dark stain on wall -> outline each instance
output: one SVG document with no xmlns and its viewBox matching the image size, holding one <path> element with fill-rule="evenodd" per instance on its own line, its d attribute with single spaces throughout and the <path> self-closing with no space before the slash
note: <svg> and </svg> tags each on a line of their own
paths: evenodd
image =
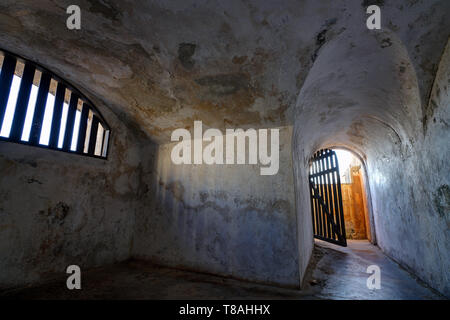
<svg viewBox="0 0 450 320">
<path fill-rule="evenodd" d="M 223 74 L 207 76 L 200 78 L 194 81 L 199 85 L 207 87 L 210 94 L 217 96 L 222 96 L 234 94 L 241 89 L 249 88 L 248 79 L 244 74 L 238 73 L 234 73 L 232 74 Z"/>
<path fill-rule="evenodd" d="M 439 187 L 433 194 L 433 199 L 434 205 L 439 215 L 443 218 L 448 217 L 446 218 L 450 218 L 450 187 L 446 184 L 444 184 Z"/>
<path fill-rule="evenodd" d="M 311 57 L 312 62 L 314 62 L 318 56 L 318 52 L 328 39 L 327 34 L 329 30 L 332 26 L 336 24 L 337 20 L 337 18 L 333 18 L 331 19 L 327 19 L 323 25 L 323 29 L 318 33 L 316 37 L 316 41 L 315 45 L 316 47 Z"/>
<path fill-rule="evenodd" d="M 390 38 L 385 38 L 381 40 L 381 48 L 384 48 L 392 46 L 392 42 Z"/>
<path fill-rule="evenodd" d="M 44 184 L 39 180 L 34 178 L 35 177 L 31 177 L 27 179 L 27 183 L 31 184 L 36 183 L 40 185 Z"/>
<path fill-rule="evenodd" d="M 52 225 L 55 224 L 61 225 L 64 223 L 65 219 L 69 212 L 70 208 L 66 203 L 62 202 L 58 202 L 55 206 L 49 207 L 46 212 L 43 210 L 40 211 L 39 214 L 48 218 L 48 223 Z"/>
<path fill-rule="evenodd" d="M 195 60 L 192 58 L 195 52 L 196 48 L 196 44 L 188 43 L 180 43 L 178 49 L 178 58 L 180 61 L 183 67 L 189 70 L 193 68 L 195 64 Z"/>
<path fill-rule="evenodd" d="M 366 8 L 367 7 L 371 5 L 376 5 L 380 7 L 384 5 L 384 0 L 364 0 L 361 4 L 362 6 Z"/>
<path fill-rule="evenodd" d="M 98 1 L 88 0 L 91 6 L 89 10 L 93 13 L 98 13 L 105 17 L 107 19 L 111 19 L 117 21 L 118 21 L 122 14 L 121 10 L 117 8 L 112 4 L 108 1 Z"/>
<path fill-rule="evenodd" d="M 322 47 L 326 40 L 326 34 L 328 30 L 327 29 L 323 29 L 322 31 L 317 34 L 316 41 L 316 48 L 314 52 L 311 57 L 312 62 L 314 62 L 316 59 L 318 55 L 318 53 L 321 47 Z"/>
</svg>

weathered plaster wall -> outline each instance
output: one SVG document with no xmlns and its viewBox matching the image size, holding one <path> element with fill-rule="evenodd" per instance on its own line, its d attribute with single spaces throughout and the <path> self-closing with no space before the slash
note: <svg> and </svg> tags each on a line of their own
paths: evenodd
<svg viewBox="0 0 450 320">
<path fill-rule="evenodd" d="M 250 280 L 289 286 L 299 286 L 298 258 L 295 208 L 291 156 L 291 143 L 292 127 L 283 127 L 280 131 L 280 169 L 277 175 L 261 176 L 259 165 L 173 165 L 170 156 L 174 143 L 159 146 L 154 166 L 145 166 L 143 180 L 148 186 L 148 199 L 141 212 L 137 213 L 133 252 L 133 256 L 151 260 L 160 264 Z M 151 147 L 148 153 L 150 158 L 154 151 Z"/>
<path fill-rule="evenodd" d="M 361 156 L 366 164 L 370 187 L 377 243 L 383 251 L 409 269 L 433 287 L 448 295 L 450 284 L 448 273 L 450 260 L 448 222 L 448 143 L 449 139 L 448 116 L 448 52 L 443 55 L 430 100 L 423 106 L 423 97 L 427 95 L 420 92 L 420 84 L 425 82 L 417 78 L 414 63 L 410 60 L 408 50 L 397 36 L 391 33 L 359 33 L 355 30 L 327 42 L 321 51 L 302 89 L 299 100 L 294 133 L 294 165 L 296 176 L 297 189 L 306 188 L 306 173 L 310 156 L 316 150 L 323 147 L 341 146 L 349 148 Z M 298 214 L 306 219 L 310 215 L 309 200 L 297 194 Z M 311 222 L 306 222 L 299 232 L 311 233 Z M 383 44 L 389 39 L 389 47 Z M 428 112 L 428 120 L 423 114 Z"/>
<path fill-rule="evenodd" d="M 0 47 L 38 61 L 59 73 L 79 87 L 90 91 L 105 101 L 117 114 L 121 113 L 158 143 L 169 143 L 171 132 L 177 128 L 188 128 L 195 119 L 215 128 L 236 127 L 249 127 L 260 128 L 293 125 L 293 116 L 296 98 L 322 46 L 335 36 L 351 28 L 366 28 L 366 8 L 370 1 L 265 0 L 235 1 L 164 0 L 144 1 L 81 0 L 77 2 L 82 12 L 82 29 L 75 31 L 66 28 L 66 8 L 73 3 L 69 0 L 0 0 Z M 382 7 L 383 29 L 402 33 L 411 52 L 411 59 L 421 74 L 419 85 L 427 91 L 433 80 L 429 74 L 438 58 L 441 43 L 448 26 L 446 13 L 449 5 L 448 0 L 402 1 L 375 1 Z M 383 45 L 390 46 L 390 40 L 386 37 Z"/>
<path fill-rule="evenodd" d="M 450 26 L 448 16 L 450 2 L 446 0 L 415 1 L 376 1 L 382 10 L 382 31 L 368 31 L 365 26 L 367 1 L 264 0 L 238 1 L 103 1 L 81 0 L 82 30 L 74 31 L 65 28 L 69 0 L 1 0 L 0 5 L 0 47 L 37 61 L 70 81 L 91 97 L 98 97 L 125 124 L 113 123 L 113 140 L 110 161 L 105 162 L 8 144 L 1 144 L 1 208 L 2 212 L 0 253 L 12 255 L 1 261 L 1 284 L 10 285 L 37 280 L 41 274 L 61 269 L 74 256 L 87 266 L 125 258 L 133 246 L 133 253 L 162 263 L 257 280 L 291 284 L 303 278 L 313 246 L 307 178 L 308 159 L 318 148 L 338 145 L 348 147 L 362 156 L 367 167 L 380 247 L 441 291 L 448 291 L 448 184 L 448 147 L 448 104 L 445 78 L 436 82 L 430 104 L 428 98 Z M 293 142 L 295 195 L 291 186 L 285 139 L 279 175 L 261 178 L 256 167 L 174 166 L 170 163 L 168 138 L 174 129 L 190 127 L 195 119 L 211 127 L 273 127 L 294 125 Z M 140 152 L 135 143 L 135 127 L 149 136 Z M 49 212 L 65 218 L 55 223 L 45 215 Z M 133 230 L 133 212 L 137 212 L 137 225 Z M 449 73 L 444 65 L 440 78 Z M 162 147 L 154 146 L 149 140 L 160 142 Z"/>
<path fill-rule="evenodd" d="M 418 133 L 418 141 L 408 155 L 389 154 L 386 150 L 379 149 L 376 154 L 372 154 L 368 159 L 371 187 L 373 191 L 374 201 L 375 226 L 379 246 L 387 253 L 398 261 L 412 270 L 421 278 L 446 295 L 450 296 L 450 178 L 450 164 L 448 160 L 450 156 L 449 142 L 450 138 L 450 49 L 448 43 L 444 54 L 443 54 L 427 109 L 433 109 L 428 114 L 428 120 L 424 137 L 420 137 L 422 133 Z"/>
<path fill-rule="evenodd" d="M 79 265 L 82 269 L 111 263 L 127 259 L 130 255 L 135 212 L 140 193 L 140 163 L 138 139 L 116 117 L 102 108 L 103 113 L 113 132 L 108 161 L 0 141 L 0 288 L 18 287 L 42 281 L 50 277 L 65 275 L 66 266 L 73 264 Z"/>
</svg>

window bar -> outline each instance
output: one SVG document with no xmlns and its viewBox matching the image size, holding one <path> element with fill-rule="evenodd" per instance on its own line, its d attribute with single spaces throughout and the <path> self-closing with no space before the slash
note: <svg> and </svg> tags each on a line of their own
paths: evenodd
<svg viewBox="0 0 450 320">
<path fill-rule="evenodd" d="M 43 72 L 41 78 L 39 85 L 38 93 L 36 101 L 35 111 L 34 112 L 31 130 L 30 137 L 30 144 L 38 145 L 40 137 L 41 130 L 44 117 L 45 110 L 48 92 L 50 87 L 51 76 L 48 72 Z"/>
<path fill-rule="evenodd" d="M 107 156 L 109 140 L 109 136 L 110 132 L 109 130 L 105 130 L 105 134 L 103 146 L 102 153 L 102 157 L 106 157 Z"/>
<path fill-rule="evenodd" d="M 35 66 L 28 63 L 25 66 L 20 86 L 12 123 L 10 135 L 10 139 L 17 142 L 21 140 L 27 109 L 35 72 Z"/>
<path fill-rule="evenodd" d="M 65 85 L 60 82 L 58 82 L 53 112 L 51 127 L 50 136 L 49 147 L 56 149 L 58 145 L 58 141 L 61 122 L 62 113 L 64 101 L 65 92 L 66 88 Z"/>
<path fill-rule="evenodd" d="M 98 117 L 94 114 L 93 117 L 92 124 L 89 141 L 88 153 L 89 155 L 93 155 L 95 154 L 95 150 L 97 138 L 97 133 L 98 129 L 99 121 Z"/>
<path fill-rule="evenodd" d="M 111 133 L 108 126 L 104 123 L 97 110 L 90 106 L 86 98 L 78 91 L 74 94 L 71 85 L 62 80 L 54 80 L 52 72 L 26 59 L 18 58 L 13 54 L 0 50 L 1 57 L 0 64 L 0 130 L 2 129 L 11 93 L 12 84 L 16 82 L 15 75 L 19 61 L 23 70 L 22 74 L 16 74 L 20 79 L 19 89 L 14 92 L 14 98 L 17 98 L 12 114 L 8 115 L 8 126 L 11 125 L 9 137 L 3 137 L 12 142 L 22 143 L 70 152 L 74 151 L 78 154 L 82 154 L 96 157 L 107 158 L 110 137 Z M 65 110 L 68 93 L 67 89 L 70 89 L 70 96 L 66 119 L 61 118 Z M 60 137 L 63 138 L 62 147 L 58 148 Z M 63 121 L 65 121 L 64 134 L 61 129 Z M 57 84 L 55 93 L 53 81 Z M 72 147 L 72 140 L 77 146 Z M 73 132 L 76 126 L 77 132 Z M 37 90 L 33 87 L 35 83 Z"/>
<path fill-rule="evenodd" d="M 8 100 L 11 86 L 14 73 L 16 64 L 16 58 L 9 55 L 5 55 L 1 71 L 0 78 L 0 131 L 3 125 L 3 121 L 5 114 Z"/>
<path fill-rule="evenodd" d="M 80 116 L 79 136 L 78 136 L 76 152 L 80 154 L 82 154 L 84 150 L 84 146 L 86 137 L 87 126 L 88 120 L 89 110 L 89 106 L 85 103 L 83 103 L 81 117 Z"/>
<path fill-rule="evenodd" d="M 101 155 L 102 157 L 103 151 L 105 140 L 106 129 L 105 129 L 102 124 L 103 131 L 102 129 L 102 133 L 101 142 L 99 153 L 100 157 Z"/>
<path fill-rule="evenodd" d="M 78 101 L 78 96 L 74 93 L 72 91 L 68 109 L 68 113 L 67 117 L 66 126 L 63 143 L 63 150 L 68 151 L 70 151 L 74 130 L 75 122 L 75 117 L 77 109 Z"/>
</svg>

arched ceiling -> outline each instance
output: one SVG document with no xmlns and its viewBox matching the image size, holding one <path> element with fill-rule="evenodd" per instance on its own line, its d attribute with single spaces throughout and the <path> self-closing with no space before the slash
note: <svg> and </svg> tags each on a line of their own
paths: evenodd
<svg viewBox="0 0 450 320">
<path fill-rule="evenodd" d="M 66 9 L 73 1 L 41 1 L 0 0 L 0 47 L 41 63 L 76 85 L 101 106 L 109 108 L 128 124 L 138 128 L 158 144 L 169 141 L 171 132 L 177 128 L 191 128 L 194 120 L 202 120 L 204 125 L 221 129 L 228 127 L 256 128 L 292 125 L 297 98 L 312 66 L 321 53 L 321 48 L 333 39 L 356 45 L 361 39 L 339 36 L 343 34 L 367 34 L 365 6 L 374 3 L 381 7 L 383 32 L 379 30 L 380 46 L 388 48 L 395 42 L 387 35 L 392 33 L 405 47 L 417 76 L 421 102 L 427 100 L 440 57 L 449 35 L 450 1 L 430 1 L 407 0 L 401 1 L 372 1 L 262 0 L 258 1 L 182 0 L 131 1 L 85 0 L 77 1 L 82 13 L 81 30 L 68 30 L 65 26 L 67 16 Z"/>
</svg>

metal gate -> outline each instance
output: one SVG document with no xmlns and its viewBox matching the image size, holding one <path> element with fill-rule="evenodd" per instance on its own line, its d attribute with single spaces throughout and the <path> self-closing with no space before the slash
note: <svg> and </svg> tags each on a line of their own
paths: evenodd
<svg viewBox="0 0 450 320">
<path fill-rule="evenodd" d="M 338 162 L 335 152 L 329 149 L 324 149 L 315 153 L 311 160 L 311 164 L 309 178 L 311 201 L 311 206 L 313 230 L 315 238 L 343 246 L 347 246 L 346 239 L 342 200 L 341 186 Z"/>
</svg>

